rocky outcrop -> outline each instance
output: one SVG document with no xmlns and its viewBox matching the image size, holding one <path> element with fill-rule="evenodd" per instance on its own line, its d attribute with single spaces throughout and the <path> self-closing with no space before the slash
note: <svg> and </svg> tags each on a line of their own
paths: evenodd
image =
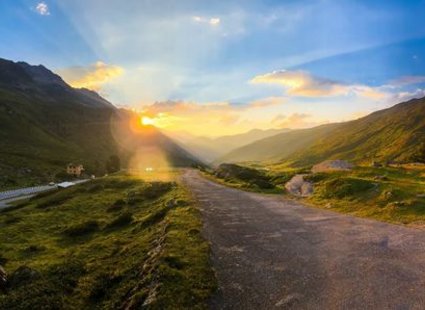
<svg viewBox="0 0 425 310">
<path fill-rule="evenodd" d="M 297 174 L 299 175 L 296 175 L 288 182 L 285 185 L 286 190 L 293 195 L 301 197 L 308 197 L 312 195 L 313 193 L 313 184 L 310 182 L 303 180 L 306 175 L 302 174 Z"/>
<path fill-rule="evenodd" d="M 346 171 L 351 170 L 354 166 L 354 165 L 346 161 L 342 160 L 327 160 L 313 166 L 311 170 L 314 173 L 323 172 L 342 171 Z"/>
</svg>

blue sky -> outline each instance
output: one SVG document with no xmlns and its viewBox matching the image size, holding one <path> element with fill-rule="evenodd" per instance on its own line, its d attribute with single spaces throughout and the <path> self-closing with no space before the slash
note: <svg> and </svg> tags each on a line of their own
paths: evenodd
<svg viewBox="0 0 425 310">
<path fill-rule="evenodd" d="M 45 65 L 61 75 L 74 86 L 94 88 L 115 104 L 134 107 L 145 111 L 161 127 L 213 135 L 241 132 L 253 128 L 290 127 L 294 128 L 307 127 L 322 123 L 352 119 L 403 100 L 424 95 L 425 69 L 425 1 L 383 1 L 327 0 L 270 1 L 134 0 L 121 1 L 101 0 L 58 0 L 54 1 L 4 0 L 0 2 L 0 57 Z"/>
</svg>

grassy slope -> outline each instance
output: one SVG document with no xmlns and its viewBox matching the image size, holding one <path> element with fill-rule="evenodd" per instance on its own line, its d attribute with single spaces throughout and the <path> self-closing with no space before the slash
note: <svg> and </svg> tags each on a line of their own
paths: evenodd
<svg viewBox="0 0 425 310">
<path fill-rule="evenodd" d="M 297 130 L 281 134 L 255 142 L 233 151 L 218 160 L 218 162 L 283 161 L 295 167 L 301 167 L 317 163 L 327 159 L 344 159 L 362 163 L 374 161 L 425 161 L 425 99 L 415 99 L 387 109 L 373 113 L 363 118 L 345 123 L 325 125 L 309 129 Z"/>
<path fill-rule="evenodd" d="M 299 150 L 311 146 L 316 140 L 320 139 L 337 125 L 331 124 L 333 125 L 325 125 L 310 129 L 296 130 L 280 134 L 260 140 L 237 149 L 218 159 L 216 162 L 237 162 L 260 161 L 276 161 L 284 158 Z"/>
<path fill-rule="evenodd" d="M 314 183 L 314 193 L 312 197 L 304 199 L 292 197 L 285 193 L 284 184 L 297 174 L 308 174 L 310 169 L 295 169 L 282 165 L 267 166 L 267 175 L 276 187 L 271 190 L 254 187 L 250 184 L 235 178 L 222 179 L 217 177 L 212 173 L 204 172 L 206 177 L 221 184 L 244 190 L 270 194 L 279 194 L 283 193 L 290 198 L 297 199 L 314 207 L 324 208 L 361 217 L 366 217 L 389 222 L 424 227 L 425 223 L 425 168 L 415 167 L 402 168 L 388 167 L 382 168 L 358 167 L 351 171 L 313 174 L 308 177 L 310 181 Z"/>
<path fill-rule="evenodd" d="M 425 194 L 425 170 L 417 169 L 383 168 L 358 167 L 351 171 L 345 172 L 326 173 L 313 175 L 311 179 L 314 183 L 315 190 L 314 195 L 307 200 L 317 206 L 328 208 L 337 211 L 351 214 L 362 217 L 368 217 L 384 221 L 421 226 L 425 226 L 425 197 L 421 196 Z"/>
<path fill-rule="evenodd" d="M 153 309 L 176 308 L 204 308 L 204 302 L 215 287 L 214 275 L 209 266 L 209 246 L 200 236 L 201 222 L 188 192 L 175 182 L 146 182 L 134 177 L 115 176 L 56 192 L 30 201 L 17 209 L 0 213 L 0 258 L 2 264 L 12 277 L 12 283 L 7 292 L 0 296 L 0 309 L 31 309 L 43 307 L 53 309 L 115 309 L 127 306 L 138 308 L 144 303 Z M 14 282 L 13 272 L 22 266 L 27 266 L 37 271 L 29 281 L 22 280 Z"/>
<path fill-rule="evenodd" d="M 425 99 L 415 99 L 384 110 L 378 111 L 360 119 L 341 124 L 336 130 L 316 141 L 311 147 L 301 150 L 289 158 L 297 166 L 320 162 L 326 159 L 343 159 L 369 163 L 373 160 L 380 161 L 406 161 L 425 160 L 423 157 L 425 138 Z"/>
</svg>

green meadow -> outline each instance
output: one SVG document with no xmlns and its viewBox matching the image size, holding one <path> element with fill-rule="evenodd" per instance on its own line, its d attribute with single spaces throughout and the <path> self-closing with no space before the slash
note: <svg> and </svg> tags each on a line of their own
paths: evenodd
<svg viewBox="0 0 425 310">
<path fill-rule="evenodd" d="M 8 274 L 8 286 L 0 295 L 0 309 L 110 309 L 133 308 L 160 309 L 205 308 L 206 300 L 215 288 L 215 276 L 209 264 L 209 244 L 200 236 L 201 222 L 194 202 L 185 188 L 180 185 L 175 176 L 168 180 L 144 180 L 139 177 L 126 175 L 115 175 L 65 189 L 41 194 L 30 200 L 21 202 L 0 213 L 0 263 Z"/>
</svg>

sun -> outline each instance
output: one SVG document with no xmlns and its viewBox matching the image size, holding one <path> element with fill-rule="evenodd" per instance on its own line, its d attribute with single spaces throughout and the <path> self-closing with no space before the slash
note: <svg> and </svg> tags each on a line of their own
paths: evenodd
<svg viewBox="0 0 425 310">
<path fill-rule="evenodd" d="M 142 118 L 141 116 L 141 124 L 145 126 L 149 126 L 149 125 L 153 126 L 155 125 L 155 121 L 154 119 L 147 116 L 143 116 Z"/>
</svg>

